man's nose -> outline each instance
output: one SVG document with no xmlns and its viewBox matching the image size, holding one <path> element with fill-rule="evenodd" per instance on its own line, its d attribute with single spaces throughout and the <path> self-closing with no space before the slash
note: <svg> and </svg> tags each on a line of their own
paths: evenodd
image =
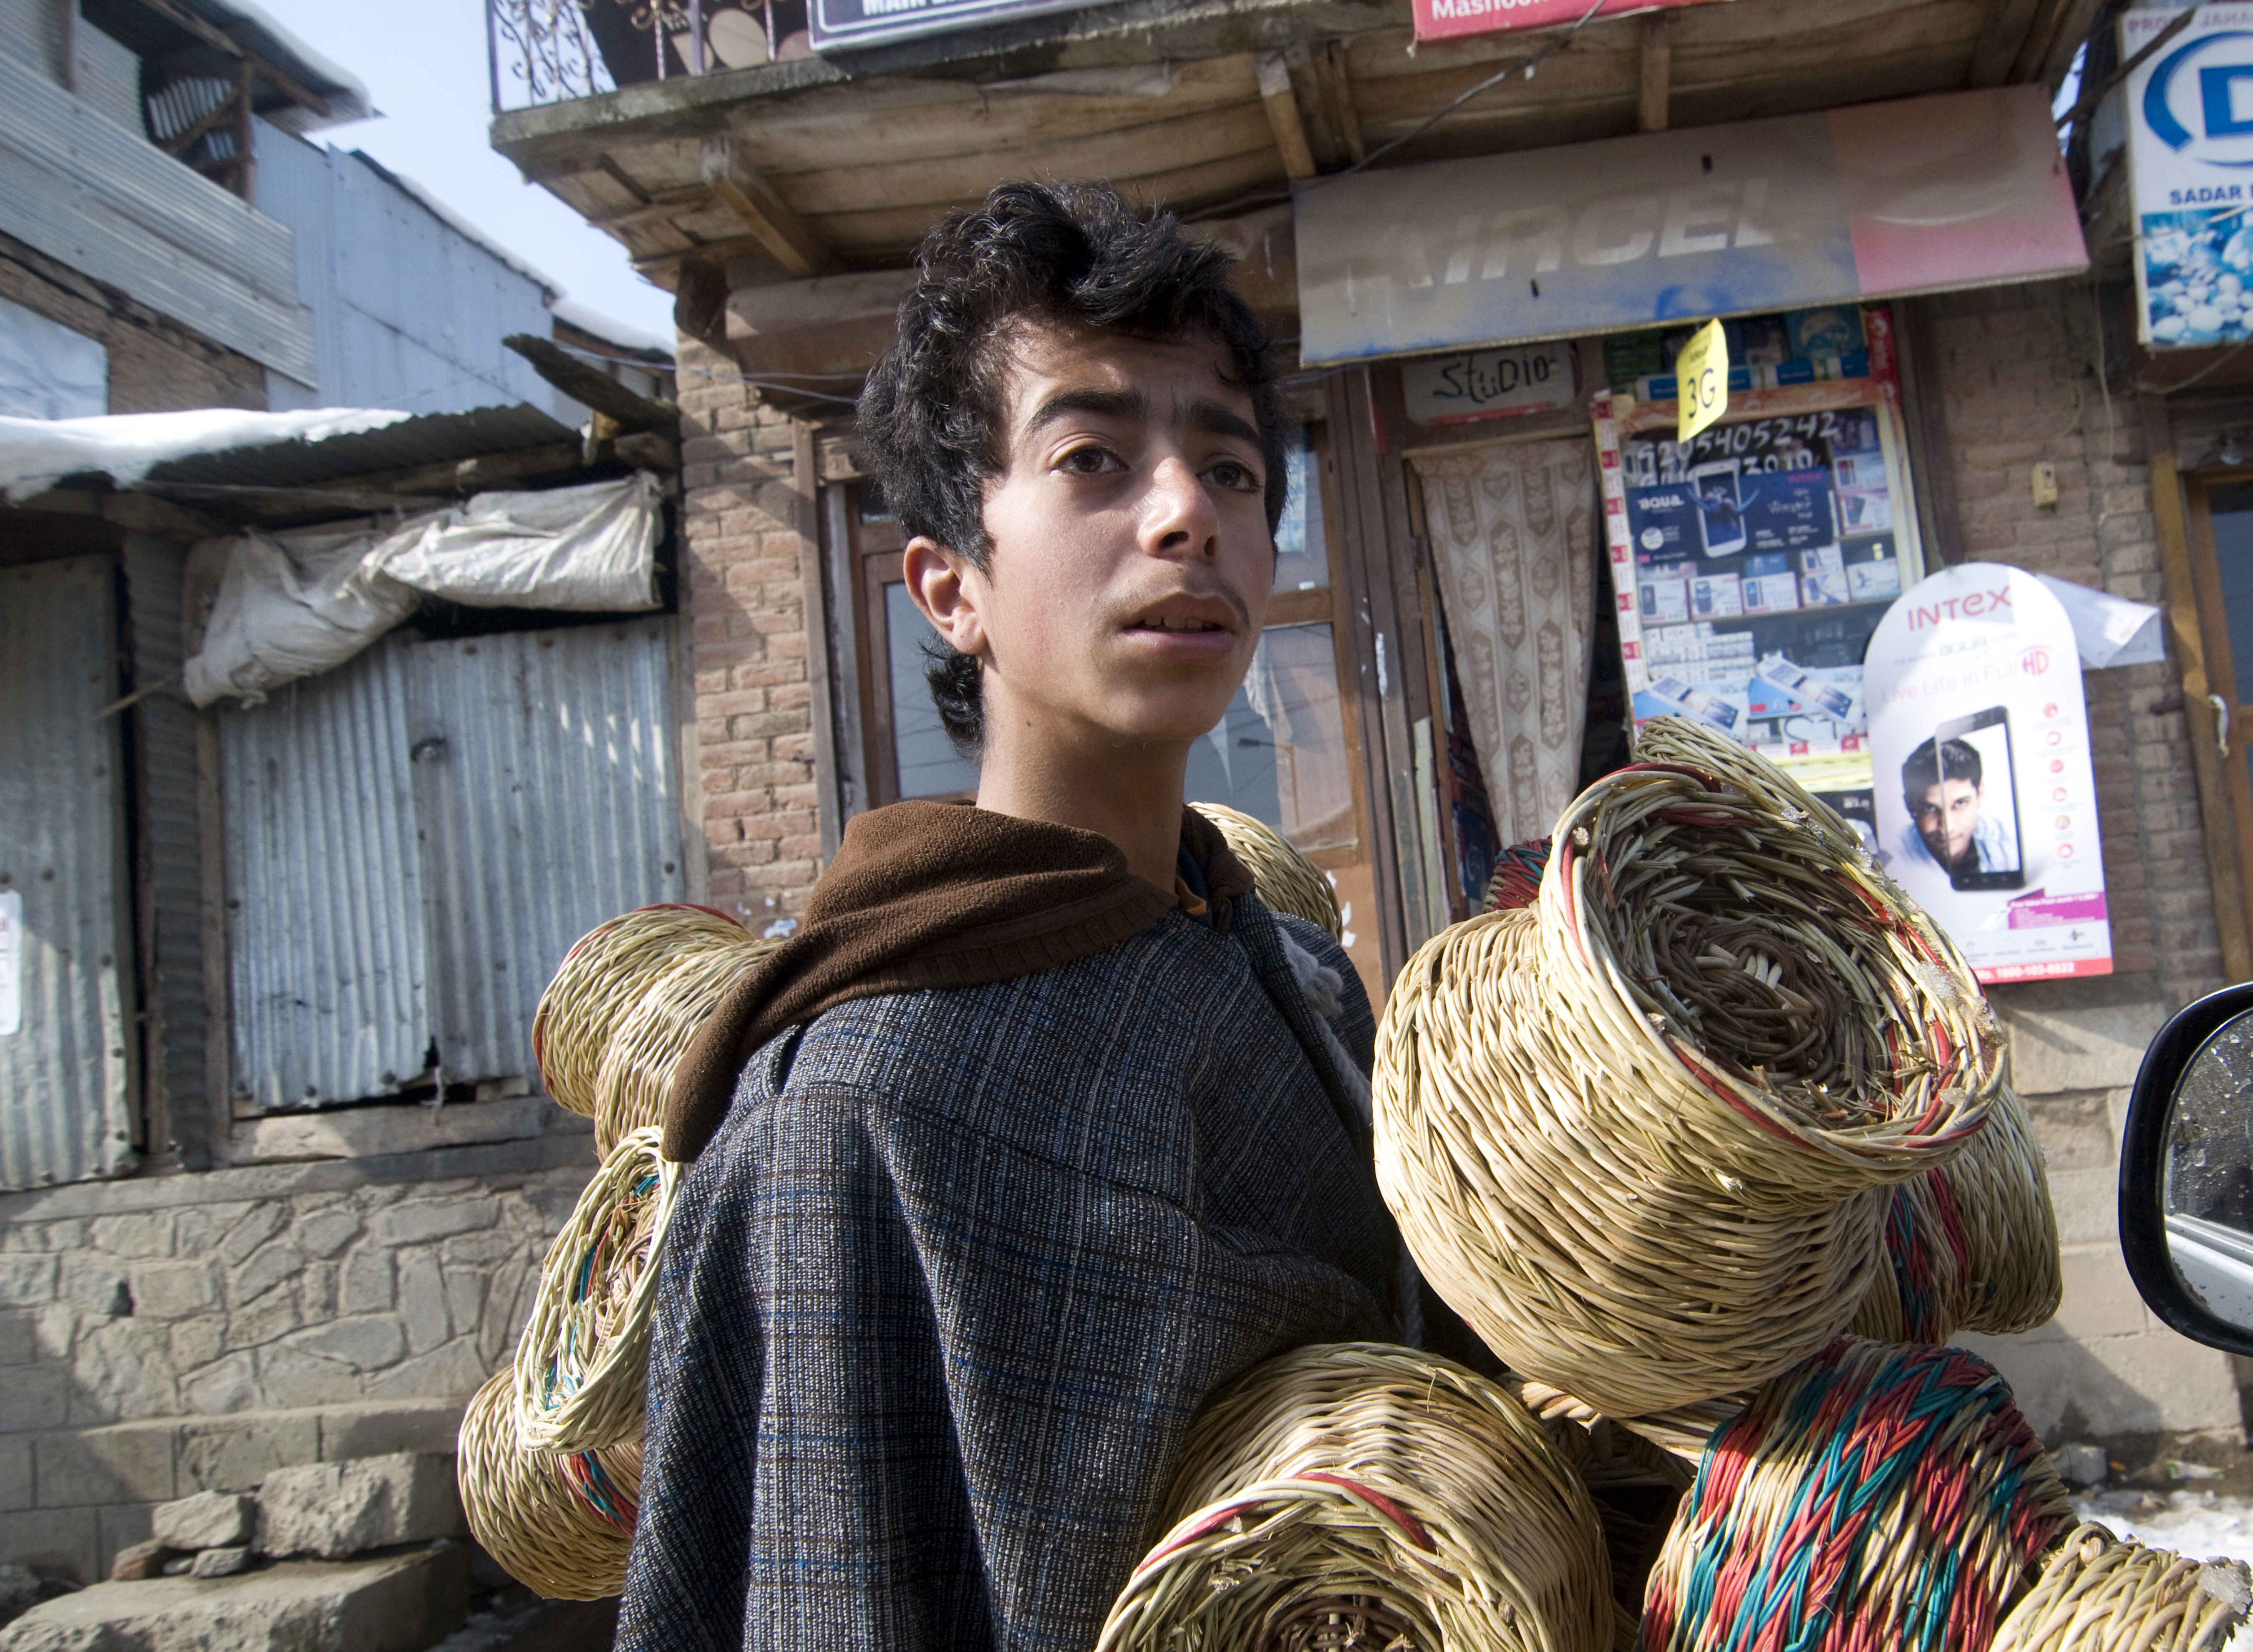
<svg viewBox="0 0 2253 1652">
<path fill-rule="evenodd" d="M 1177 455 L 1165 455 L 1154 464 L 1147 496 L 1144 539 L 1147 550 L 1210 554 L 1216 541 L 1217 520 L 1210 500 L 1199 477 L 1185 459 Z"/>
</svg>

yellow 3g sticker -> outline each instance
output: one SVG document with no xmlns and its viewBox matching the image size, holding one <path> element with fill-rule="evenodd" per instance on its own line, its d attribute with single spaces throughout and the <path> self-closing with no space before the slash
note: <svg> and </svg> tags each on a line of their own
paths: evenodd
<svg viewBox="0 0 2253 1652">
<path fill-rule="evenodd" d="M 1726 336 L 1718 318 L 1700 328 L 1680 351 L 1676 363 L 1678 403 L 1678 442 L 1686 443 L 1726 412 L 1728 402 L 1729 365 Z"/>
</svg>

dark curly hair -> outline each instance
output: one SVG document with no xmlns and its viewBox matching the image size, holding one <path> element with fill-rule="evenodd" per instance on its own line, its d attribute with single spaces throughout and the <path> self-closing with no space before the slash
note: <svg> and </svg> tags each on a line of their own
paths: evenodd
<svg viewBox="0 0 2253 1652">
<path fill-rule="evenodd" d="M 1107 184 L 1008 182 L 996 186 L 980 208 L 951 215 L 931 229 L 917 252 L 918 282 L 900 306 L 897 341 L 871 372 L 858 406 L 859 430 L 886 501 L 909 535 L 927 536 L 985 569 L 991 547 L 982 518 L 986 487 L 1005 470 L 1001 437 L 1007 345 L 1024 325 L 1075 326 L 1164 339 L 1201 333 L 1222 347 L 1227 378 L 1250 394 L 1266 471 L 1265 498 L 1271 535 L 1284 507 L 1287 483 L 1281 400 L 1269 366 L 1264 329 L 1230 282 L 1228 254 L 1187 234 L 1171 213 L 1142 213 Z M 926 678 L 948 737 L 966 758 L 977 756 L 983 732 L 979 660 L 939 643 L 926 643 Z"/>
</svg>

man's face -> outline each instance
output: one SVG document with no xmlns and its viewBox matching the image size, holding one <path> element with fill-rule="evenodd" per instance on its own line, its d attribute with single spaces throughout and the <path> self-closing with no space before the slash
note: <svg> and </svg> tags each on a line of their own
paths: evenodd
<svg viewBox="0 0 2253 1652">
<path fill-rule="evenodd" d="M 1917 828 L 1935 858 L 1950 866 L 1964 859 L 1971 850 L 1974 829 L 1979 817 L 1983 788 L 1966 778 L 1949 778 L 1926 790 L 1922 799 L 1912 802 Z"/>
<path fill-rule="evenodd" d="M 1219 721 L 1247 670 L 1272 589 L 1274 553 L 1264 508 L 1265 474 L 1250 396 L 1222 378 L 1223 352 L 1203 337 L 1162 342 L 1078 331 L 1030 329 L 1008 356 L 1001 437 L 1007 468 L 987 491 L 984 512 L 990 550 L 985 572 L 961 565 L 961 587 L 987 665 L 982 685 L 990 739 L 1038 730 L 1076 749 L 1193 742 Z M 939 618 L 957 648 L 966 647 L 961 624 Z"/>
</svg>

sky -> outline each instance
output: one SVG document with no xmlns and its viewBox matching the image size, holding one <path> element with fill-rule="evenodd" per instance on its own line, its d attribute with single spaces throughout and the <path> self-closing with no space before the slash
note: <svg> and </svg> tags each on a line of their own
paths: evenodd
<svg viewBox="0 0 2253 1652">
<path fill-rule="evenodd" d="M 380 5 L 344 3 L 342 0 L 256 0 L 260 9 L 312 49 L 355 75 L 366 86 L 380 118 L 323 129 L 310 137 L 342 150 L 363 150 L 389 170 L 411 178 L 493 241 L 562 288 L 566 297 L 609 317 L 666 338 L 672 335 L 672 296 L 635 274 L 620 243 L 583 224 L 575 213 L 543 189 L 524 183 L 513 165 L 489 148 L 490 96 L 482 0 L 389 0 Z"/>
</svg>

